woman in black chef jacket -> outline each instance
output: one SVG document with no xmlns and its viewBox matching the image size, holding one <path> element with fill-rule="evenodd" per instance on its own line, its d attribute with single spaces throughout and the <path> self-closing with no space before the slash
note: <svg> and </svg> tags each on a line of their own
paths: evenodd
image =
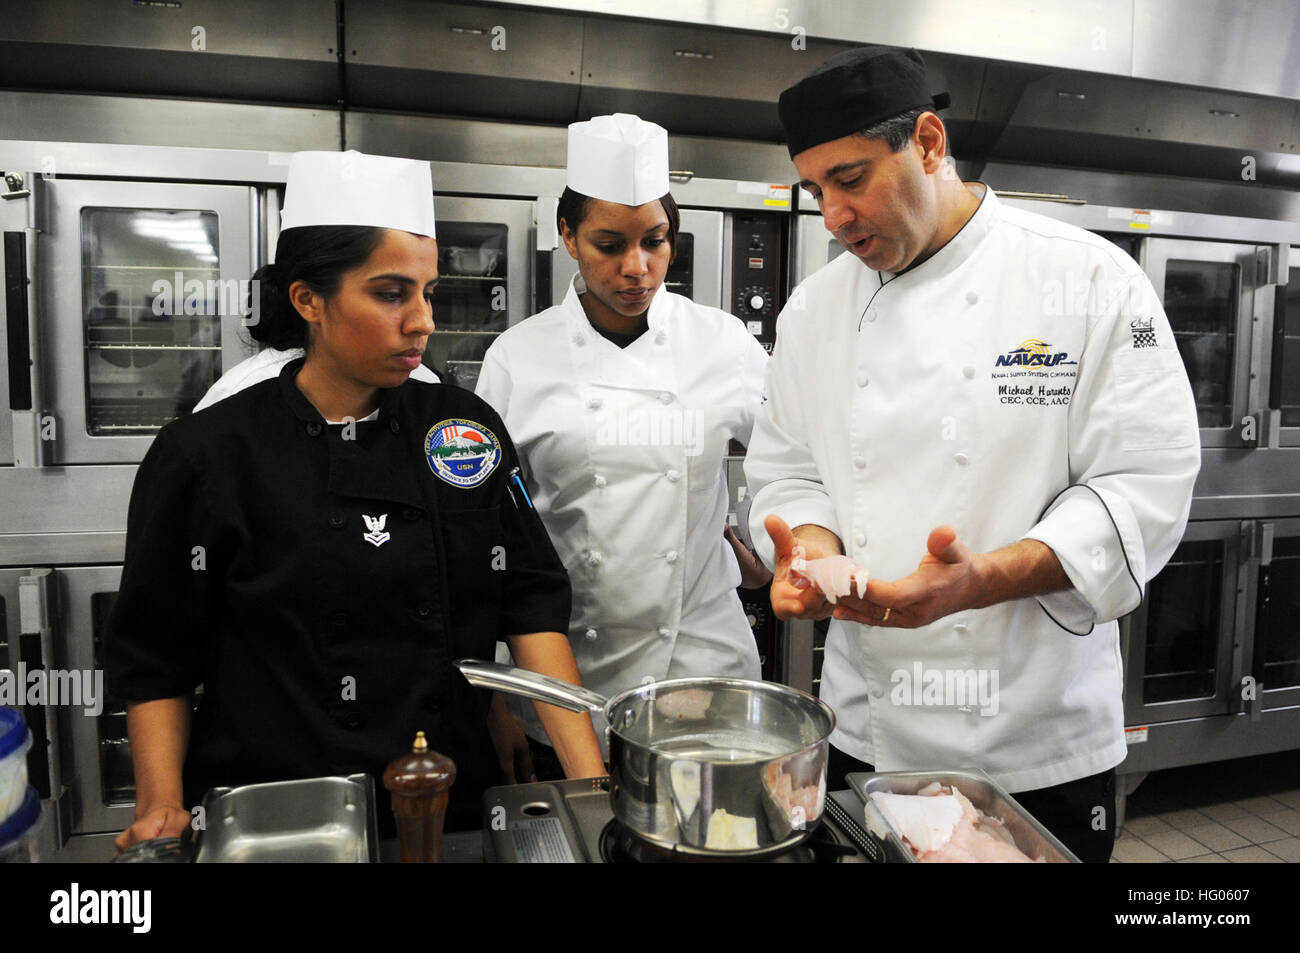
<svg viewBox="0 0 1300 953">
<path fill-rule="evenodd" d="M 125 565 L 104 648 L 111 692 L 125 700 L 137 789 L 136 822 L 117 839 L 120 849 L 140 840 L 177 834 L 191 822 L 188 810 L 212 786 L 383 770 L 388 761 L 408 748 L 418 729 L 458 766 L 447 826 L 478 826 L 483 790 L 500 779 L 486 725 L 488 693 L 471 688 L 451 663 L 460 657 L 490 658 L 500 637 L 523 666 L 575 682 L 579 677 L 565 633 L 571 608 L 568 578 L 531 504 L 513 482 L 516 453 L 497 414 L 469 391 L 407 380 L 433 328 L 430 297 L 438 278 L 429 164 L 351 153 L 296 153 L 291 162 L 276 263 L 258 272 L 260 311 L 252 335 L 270 346 L 307 346 L 306 358 L 287 364 L 280 375 L 161 429 L 138 472 L 130 503 Z M 605 773 L 589 717 L 539 705 L 571 778 Z M 191 725 L 192 693 L 204 687 Z M 388 818 L 387 796 L 379 786 L 382 819 Z"/>
</svg>

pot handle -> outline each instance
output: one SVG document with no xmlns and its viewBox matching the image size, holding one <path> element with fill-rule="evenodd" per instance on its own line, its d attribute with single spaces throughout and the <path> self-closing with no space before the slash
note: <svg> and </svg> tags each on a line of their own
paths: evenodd
<svg viewBox="0 0 1300 953">
<path fill-rule="evenodd" d="M 559 679 L 507 665 L 470 659 L 461 659 L 454 663 L 472 685 L 556 705 L 575 712 L 603 712 L 607 699 L 593 691 Z"/>
</svg>

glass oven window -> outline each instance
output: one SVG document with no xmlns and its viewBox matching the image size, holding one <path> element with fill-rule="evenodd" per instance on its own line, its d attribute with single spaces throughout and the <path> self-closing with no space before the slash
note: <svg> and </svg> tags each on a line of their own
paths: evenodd
<svg viewBox="0 0 1300 953">
<path fill-rule="evenodd" d="M 122 701 L 106 691 L 102 711 L 97 718 L 103 800 L 105 805 L 130 804 L 135 798 L 133 766 L 127 732 L 125 708 Z M 91 615 L 94 646 L 94 662 L 96 670 L 103 671 L 102 639 L 116 596 L 116 592 L 98 592 L 91 595 Z"/>
<path fill-rule="evenodd" d="M 1143 704 L 1150 704 L 1211 697 L 1215 694 L 1217 655 L 1219 642 L 1221 588 L 1224 570 L 1225 544 L 1220 540 L 1183 542 L 1176 550 L 1171 560 L 1149 586 L 1148 597 Z"/>
<path fill-rule="evenodd" d="M 664 284 L 665 289 L 693 300 L 694 283 L 693 278 L 694 252 L 694 236 L 690 233 L 679 231 L 677 239 L 675 260 L 668 268 Z"/>
<path fill-rule="evenodd" d="M 439 280 L 434 299 L 435 330 L 429 339 L 424 360 L 444 382 L 472 390 L 476 384 L 483 357 L 489 345 L 508 324 L 508 294 L 523 294 L 525 290 L 508 288 L 507 251 L 508 227 L 503 224 L 438 221 Z"/>
<path fill-rule="evenodd" d="M 221 371 L 221 314 L 244 308 L 236 288 L 227 288 L 220 278 L 217 213 L 209 211 L 112 208 L 84 208 L 81 213 L 82 291 L 86 380 L 85 390 L 87 430 L 92 435 L 146 434 L 189 412 Z"/>
<path fill-rule="evenodd" d="M 1300 687 L 1300 566 L 1300 537 L 1275 538 L 1272 563 L 1269 568 L 1269 607 L 1263 618 L 1263 626 L 1259 642 L 1263 657 L 1262 685 L 1265 690 Z"/>
<path fill-rule="evenodd" d="M 1179 351 L 1187 370 L 1196 400 L 1199 424 L 1203 428 L 1225 428 L 1231 424 L 1232 377 L 1241 276 L 1236 263 L 1171 259 L 1167 262 L 1164 292 L 1164 305 Z"/>
<path fill-rule="evenodd" d="M 1285 427 L 1300 427 L 1300 267 L 1289 268 L 1289 278 L 1286 289 L 1285 314 L 1277 317 L 1283 321 L 1281 403 L 1281 425 Z"/>
</svg>

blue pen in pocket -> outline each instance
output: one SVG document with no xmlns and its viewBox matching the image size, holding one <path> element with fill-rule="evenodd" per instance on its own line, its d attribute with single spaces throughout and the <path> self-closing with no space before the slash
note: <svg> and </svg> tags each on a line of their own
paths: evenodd
<svg viewBox="0 0 1300 953">
<path fill-rule="evenodd" d="M 510 472 L 509 481 L 519 488 L 529 509 L 535 509 L 524 484 L 520 476 L 520 468 L 516 467 Z M 512 491 L 511 493 L 512 499 L 517 506 L 517 502 Z"/>
</svg>

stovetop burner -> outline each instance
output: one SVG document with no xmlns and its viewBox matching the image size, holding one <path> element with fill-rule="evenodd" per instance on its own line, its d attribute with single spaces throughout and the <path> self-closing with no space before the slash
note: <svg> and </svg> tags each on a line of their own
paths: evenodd
<svg viewBox="0 0 1300 953">
<path fill-rule="evenodd" d="M 867 862 L 868 858 L 855 835 L 851 818 L 832 803 L 838 792 L 827 794 L 826 812 L 817 828 L 802 842 L 790 848 L 721 853 L 701 851 L 691 847 L 661 848 L 627 831 L 613 818 L 607 778 L 596 778 L 506 786 L 489 789 L 484 798 L 484 832 L 488 836 L 487 855 L 492 860 L 510 862 L 607 862 L 622 863 L 705 862 L 755 862 L 804 863 Z"/>
<path fill-rule="evenodd" d="M 789 863 L 836 863 L 849 856 L 857 855 L 855 848 L 844 843 L 826 825 L 819 825 L 805 840 L 788 848 L 725 852 L 707 852 L 685 848 L 672 848 L 655 845 L 631 833 L 616 819 L 611 819 L 602 829 L 599 840 L 599 849 L 602 860 L 608 863 L 725 863 L 752 862 Z"/>
</svg>

